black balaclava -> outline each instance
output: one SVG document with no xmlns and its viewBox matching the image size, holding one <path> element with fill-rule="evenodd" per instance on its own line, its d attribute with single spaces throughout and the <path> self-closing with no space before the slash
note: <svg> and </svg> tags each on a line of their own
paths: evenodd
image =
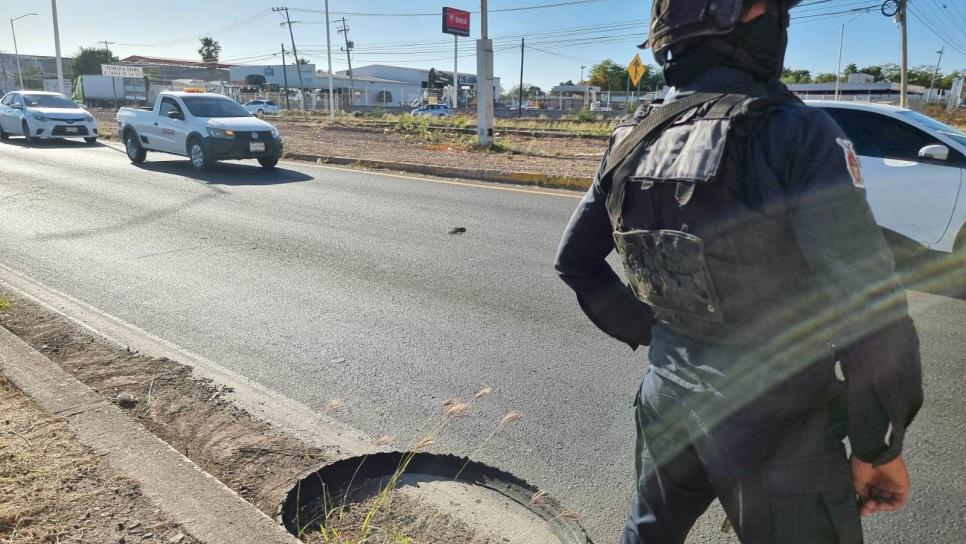
<svg viewBox="0 0 966 544">
<path fill-rule="evenodd" d="M 780 77 L 783 66 L 787 41 L 788 12 L 771 5 L 766 13 L 747 23 L 737 23 L 730 34 L 699 38 L 671 46 L 668 60 L 663 68 L 666 82 L 673 86 L 685 85 L 695 77 L 712 68 L 723 66 L 734 68 L 748 73 L 757 81 L 763 82 Z"/>
</svg>

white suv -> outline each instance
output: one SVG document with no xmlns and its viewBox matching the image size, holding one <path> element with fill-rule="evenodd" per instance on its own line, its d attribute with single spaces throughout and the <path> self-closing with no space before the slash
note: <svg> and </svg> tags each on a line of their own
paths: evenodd
<svg viewBox="0 0 966 544">
<path fill-rule="evenodd" d="M 39 139 L 62 138 L 82 138 L 89 144 L 95 143 L 98 136 L 97 124 L 93 116 L 76 103 L 59 93 L 35 91 L 17 91 L 6 94 L 0 102 L 0 139 L 7 140 L 11 134 L 25 137 L 29 144 Z"/>
<path fill-rule="evenodd" d="M 273 115 L 279 113 L 279 106 L 274 102 L 269 100 L 257 99 L 248 102 L 244 105 L 245 109 L 254 115 L 261 116 L 265 114 L 269 114 Z"/>
</svg>

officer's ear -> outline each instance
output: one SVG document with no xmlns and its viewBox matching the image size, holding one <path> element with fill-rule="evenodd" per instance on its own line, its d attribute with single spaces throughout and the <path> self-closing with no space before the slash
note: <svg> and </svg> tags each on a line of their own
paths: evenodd
<svg viewBox="0 0 966 544">
<path fill-rule="evenodd" d="M 768 12 L 768 5 L 766 1 L 762 0 L 757 0 L 752 3 L 746 8 L 744 10 L 740 19 L 740 22 L 747 23 L 756 19 Z"/>
</svg>

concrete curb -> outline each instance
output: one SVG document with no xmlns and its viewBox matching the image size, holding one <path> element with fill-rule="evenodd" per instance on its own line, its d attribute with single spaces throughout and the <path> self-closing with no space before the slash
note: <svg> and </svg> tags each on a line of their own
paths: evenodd
<svg viewBox="0 0 966 544">
<path fill-rule="evenodd" d="M 300 542 L 261 511 L 126 415 L 118 408 L 64 371 L 56 364 L 4 328 L 0 326 L 0 371 L 20 389 L 45 409 L 65 419 L 80 441 L 98 453 L 111 466 L 125 476 L 137 482 L 147 497 L 195 538 L 209 544 L 233 544 L 244 542 L 295 544 Z"/>
<path fill-rule="evenodd" d="M 285 159 L 313 162 L 320 164 L 331 164 L 399 171 L 448 178 L 453 178 L 561 189 L 586 190 L 592 185 L 592 178 L 549 175 L 521 172 L 509 172 L 485 169 L 470 169 L 436 166 L 424 164 L 364 159 L 347 157 L 292 153 L 285 153 Z"/>
</svg>

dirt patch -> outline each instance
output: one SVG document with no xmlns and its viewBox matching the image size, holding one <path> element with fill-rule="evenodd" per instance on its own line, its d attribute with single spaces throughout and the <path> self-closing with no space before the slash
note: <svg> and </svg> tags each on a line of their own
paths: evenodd
<svg viewBox="0 0 966 544">
<path fill-rule="evenodd" d="M 0 324 L 33 346 L 86 385 L 125 408 L 130 416 L 269 515 L 273 515 L 282 498 L 300 474 L 328 460 L 326 452 L 312 448 L 258 420 L 222 397 L 227 391 L 207 381 L 192 377 L 190 368 L 166 359 L 151 358 L 115 347 L 105 340 L 93 336 L 64 318 L 49 313 L 25 300 L 9 297 L 11 301 L 10 309 L 0 315 Z"/>
<path fill-rule="evenodd" d="M 191 544 L 198 542 L 159 512 L 143 494 L 137 484 L 119 476 L 90 449 L 82 445 L 64 420 L 47 413 L 0 375 L 0 543 L 124 543 L 145 542 L 175 544 Z"/>
<path fill-rule="evenodd" d="M 86 385 L 117 404 L 141 424 L 273 518 L 284 496 L 304 474 L 335 458 L 334 451 L 313 448 L 255 418 L 223 397 L 229 391 L 191 375 L 191 369 L 168 359 L 148 357 L 119 348 L 27 300 L 0 292 L 0 299 L 9 302 L 0 313 L 0 324 L 34 347 Z M 0 536 L 18 534 L 17 542 L 176 542 L 152 538 L 175 538 L 179 532 L 146 505 L 135 484 L 110 476 L 91 452 L 78 443 L 70 449 L 61 443 L 72 439 L 63 420 L 23 411 L 32 401 L 19 395 L 0 377 L 0 496 Z M 393 493 L 392 507 L 381 510 L 373 520 L 377 527 L 366 540 L 347 539 L 358 532 L 367 509 L 350 501 L 334 526 L 335 532 L 321 533 L 318 526 L 304 536 L 309 542 L 344 543 L 482 543 L 470 529 L 449 515 L 430 513 L 417 502 Z M 155 516 L 142 516 L 139 508 Z"/>
<path fill-rule="evenodd" d="M 592 178 L 595 173 L 607 143 L 599 139 L 575 138 L 546 138 L 527 136 L 496 134 L 494 148 L 488 151 L 474 146 L 475 136 L 444 131 L 423 130 L 418 125 L 406 130 L 386 128 L 339 126 L 328 127 L 321 121 L 269 117 L 265 119 L 276 125 L 284 135 L 286 151 L 292 153 L 347 157 L 372 160 L 415 163 L 454 168 L 487 169 L 510 172 L 524 172 L 551 175 Z M 107 138 L 116 138 L 115 113 L 109 110 L 91 110 L 98 120 L 100 134 Z"/>
</svg>

